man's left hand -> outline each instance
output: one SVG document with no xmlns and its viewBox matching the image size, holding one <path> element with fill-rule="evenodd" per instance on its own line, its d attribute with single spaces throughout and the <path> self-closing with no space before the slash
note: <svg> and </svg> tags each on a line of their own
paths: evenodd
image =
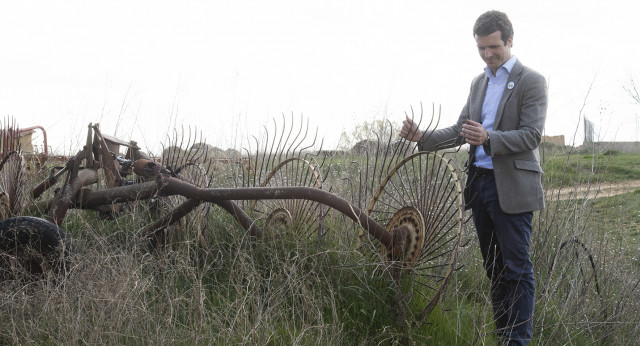
<svg viewBox="0 0 640 346">
<path fill-rule="evenodd" d="M 466 123 L 462 125 L 462 131 L 459 135 L 464 136 L 466 143 L 473 145 L 483 145 L 489 136 L 487 131 L 482 127 L 482 124 L 471 120 L 466 120 Z"/>
</svg>

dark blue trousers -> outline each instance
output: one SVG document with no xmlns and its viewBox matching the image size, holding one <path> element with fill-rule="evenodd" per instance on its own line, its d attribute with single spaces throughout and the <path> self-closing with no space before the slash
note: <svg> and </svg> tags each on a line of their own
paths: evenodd
<svg viewBox="0 0 640 346">
<path fill-rule="evenodd" d="M 495 322 L 498 335 L 502 342 L 510 344 L 527 344 L 532 335 L 535 288 L 533 265 L 530 259 L 530 246 L 533 212 L 528 212 L 517 214 L 507 214 L 502 211 L 499 204 L 495 181 L 493 174 L 482 176 L 476 176 L 471 183 L 471 197 L 470 204 L 482 254 L 484 267 L 491 282 L 491 296 Z"/>
</svg>

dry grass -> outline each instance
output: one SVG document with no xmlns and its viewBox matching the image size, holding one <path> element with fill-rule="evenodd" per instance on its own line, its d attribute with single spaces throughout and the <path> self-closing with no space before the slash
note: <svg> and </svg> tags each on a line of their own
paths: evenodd
<svg viewBox="0 0 640 346">
<path fill-rule="evenodd" d="M 74 211 L 67 217 L 64 227 L 77 240 L 80 252 L 75 255 L 73 271 L 64 279 L 51 276 L 38 280 L 16 280 L 0 282 L 0 344 L 393 344 L 491 344 L 496 343 L 486 280 L 472 224 L 466 224 L 458 260 L 459 269 L 452 278 L 440 309 L 436 308 L 424 325 L 403 317 L 414 315 L 413 307 L 424 305 L 424 297 L 387 277 L 373 274 L 375 265 L 365 261 L 355 250 L 358 227 L 341 214 L 331 211 L 325 216 L 324 225 L 327 232 L 319 247 L 315 237 L 302 237 L 287 228 L 258 240 L 251 237 L 227 214 L 215 207 L 206 215 L 173 230 L 182 233 L 165 246 L 155 248 L 138 240 L 136 232 L 154 218 L 147 201 L 128 205 L 126 211 L 113 221 L 100 220 L 94 212 Z M 545 345 L 568 344 L 634 344 L 640 332 L 640 267 L 630 241 L 637 230 L 629 227 L 624 212 L 635 204 L 624 204 L 619 208 L 596 209 L 589 195 L 575 195 L 574 199 L 550 198 L 547 209 L 535 215 L 531 257 L 535 268 L 537 297 L 533 343 Z M 351 155 L 326 162 L 325 187 L 363 207 L 367 200 L 359 195 L 356 168 Z M 232 186 L 240 186 L 256 172 L 244 172 L 238 165 Z M 581 177 L 579 183 L 590 181 L 596 189 L 602 176 Z M 218 173 L 218 182 L 229 178 Z M 345 173 L 353 179 L 343 180 Z"/>
<path fill-rule="evenodd" d="M 4 343 L 102 344 L 141 343 L 167 344 L 186 343 L 262 344 L 267 343 L 340 343 L 342 331 L 339 323 L 326 322 L 326 318 L 336 314 L 332 296 L 334 289 L 326 275 L 327 253 L 312 251 L 296 241 L 257 241 L 222 222 L 217 224 L 215 238 L 206 249 L 188 241 L 152 251 L 133 242 L 126 245 L 116 239 L 128 237 L 121 234 L 102 235 L 76 234 L 84 250 L 78 254 L 71 274 L 63 281 L 52 277 L 28 283 L 16 281 L 2 283 L 0 313 L 3 327 L 0 331 L 0 340 Z M 78 227 L 86 232 L 93 225 L 85 224 Z"/>
</svg>

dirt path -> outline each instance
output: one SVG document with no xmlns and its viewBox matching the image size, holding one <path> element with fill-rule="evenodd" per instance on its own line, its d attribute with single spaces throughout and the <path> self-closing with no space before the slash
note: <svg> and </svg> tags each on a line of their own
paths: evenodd
<svg viewBox="0 0 640 346">
<path fill-rule="evenodd" d="M 629 181 L 617 182 L 609 182 L 595 183 L 590 185 L 585 185 L 555 189 L 545 191 L 547 200 L 567 200 L 565 199 L 587 198 L 591 199 L 593 198 L 608 197 L 630 192 L 640 188 L 640 180 L 627 180 Z"/>
</svg>

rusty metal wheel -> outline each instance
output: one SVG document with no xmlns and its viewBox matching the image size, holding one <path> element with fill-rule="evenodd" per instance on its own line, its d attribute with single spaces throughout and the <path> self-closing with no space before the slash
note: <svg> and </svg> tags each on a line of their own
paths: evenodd
<svg viewBox="0 0 640 346">
<path fill-rule="evenodd" d="M 0 221 L 0 278 L 15 278 L 26 274 L 30 276 L 37 276 L 47 272 L 60 273 L 67 273 L 70 269 L 69 257 L 75 251 L 72 241 L 61 228 L 50 222 L 39 218 L 22 216 Z"/>
<path fill-rule="evenodd" d="M 409 236 L 404 247 L 404 253 L 393 260 L 384 246 L 364 230 L 360 230 L 359 238 L 361 251 L 373 261 L 381 261 L 385 270 L 395 271 L 404 283 L 403 287 L 412 292 L 409 307 L 423 318 L 427 316 L 438 301 L 454 270 L 462 232 L 464 207 L 462 193 L 462 186 L 453 162 L 439 153 L 425 152 L 417 152 L 398 162 L 387 174 L 369 204 L 367 212 L 373 219 L 382 224 L 391 232 L 402 227 L 409 231 Z"/>
<path fill-rule="evenodd" d="M 403 228 L 409 233 L 406 237 L 406 242 L 402 247 L 402 252 L 399 258 L 394 258 L 393 253 L 384 245 L 380 246 L 380 258 L 390 264 L 397 261 L 398 267 L 402 270 L 402 274 L 406 274 L 416 263 L 419 258 L 424 245 L 425 235 L 425 224 L 421 212 L 413 207 L 404 207 L 394 214 L 387 224 L 385 228 L 393 234 L 399 229 Z"/>
<path fill-rule="evenodd" d="M 541 294 L 541 300 L 548 302 L 553 299 L 564 312 L 576 316 L 580 316 L 579 312 L 587 307 L 592 311 L 600 311 L 606 316 L 606 311 L 602 305 L 603 299 L 597 273 L 597 267 L 594 258 L 585 244 L 575 236 L 561 243 L 554 256 L 548 272 L 547 279 Z"/>
<path fill-rule="evenodd" d="M 286 229 L 309 239 L 314 238 L 320 241 L 324 233 L 324 221 L 325 208 L 322 204 L 306 199 L 299 199 L 275 200 L 253 200 L 249 206 L 249 214 L 253 219 L 263 220 L 263 232 L 279 232 Z M 317 165 L 303 158 L 294 157 L 284 160 L 273 168 L 265 177 L 261 183 L 260 187 L 289 187 L 294 186 L 322 188 L 322 177 Z"/>
</svg>

